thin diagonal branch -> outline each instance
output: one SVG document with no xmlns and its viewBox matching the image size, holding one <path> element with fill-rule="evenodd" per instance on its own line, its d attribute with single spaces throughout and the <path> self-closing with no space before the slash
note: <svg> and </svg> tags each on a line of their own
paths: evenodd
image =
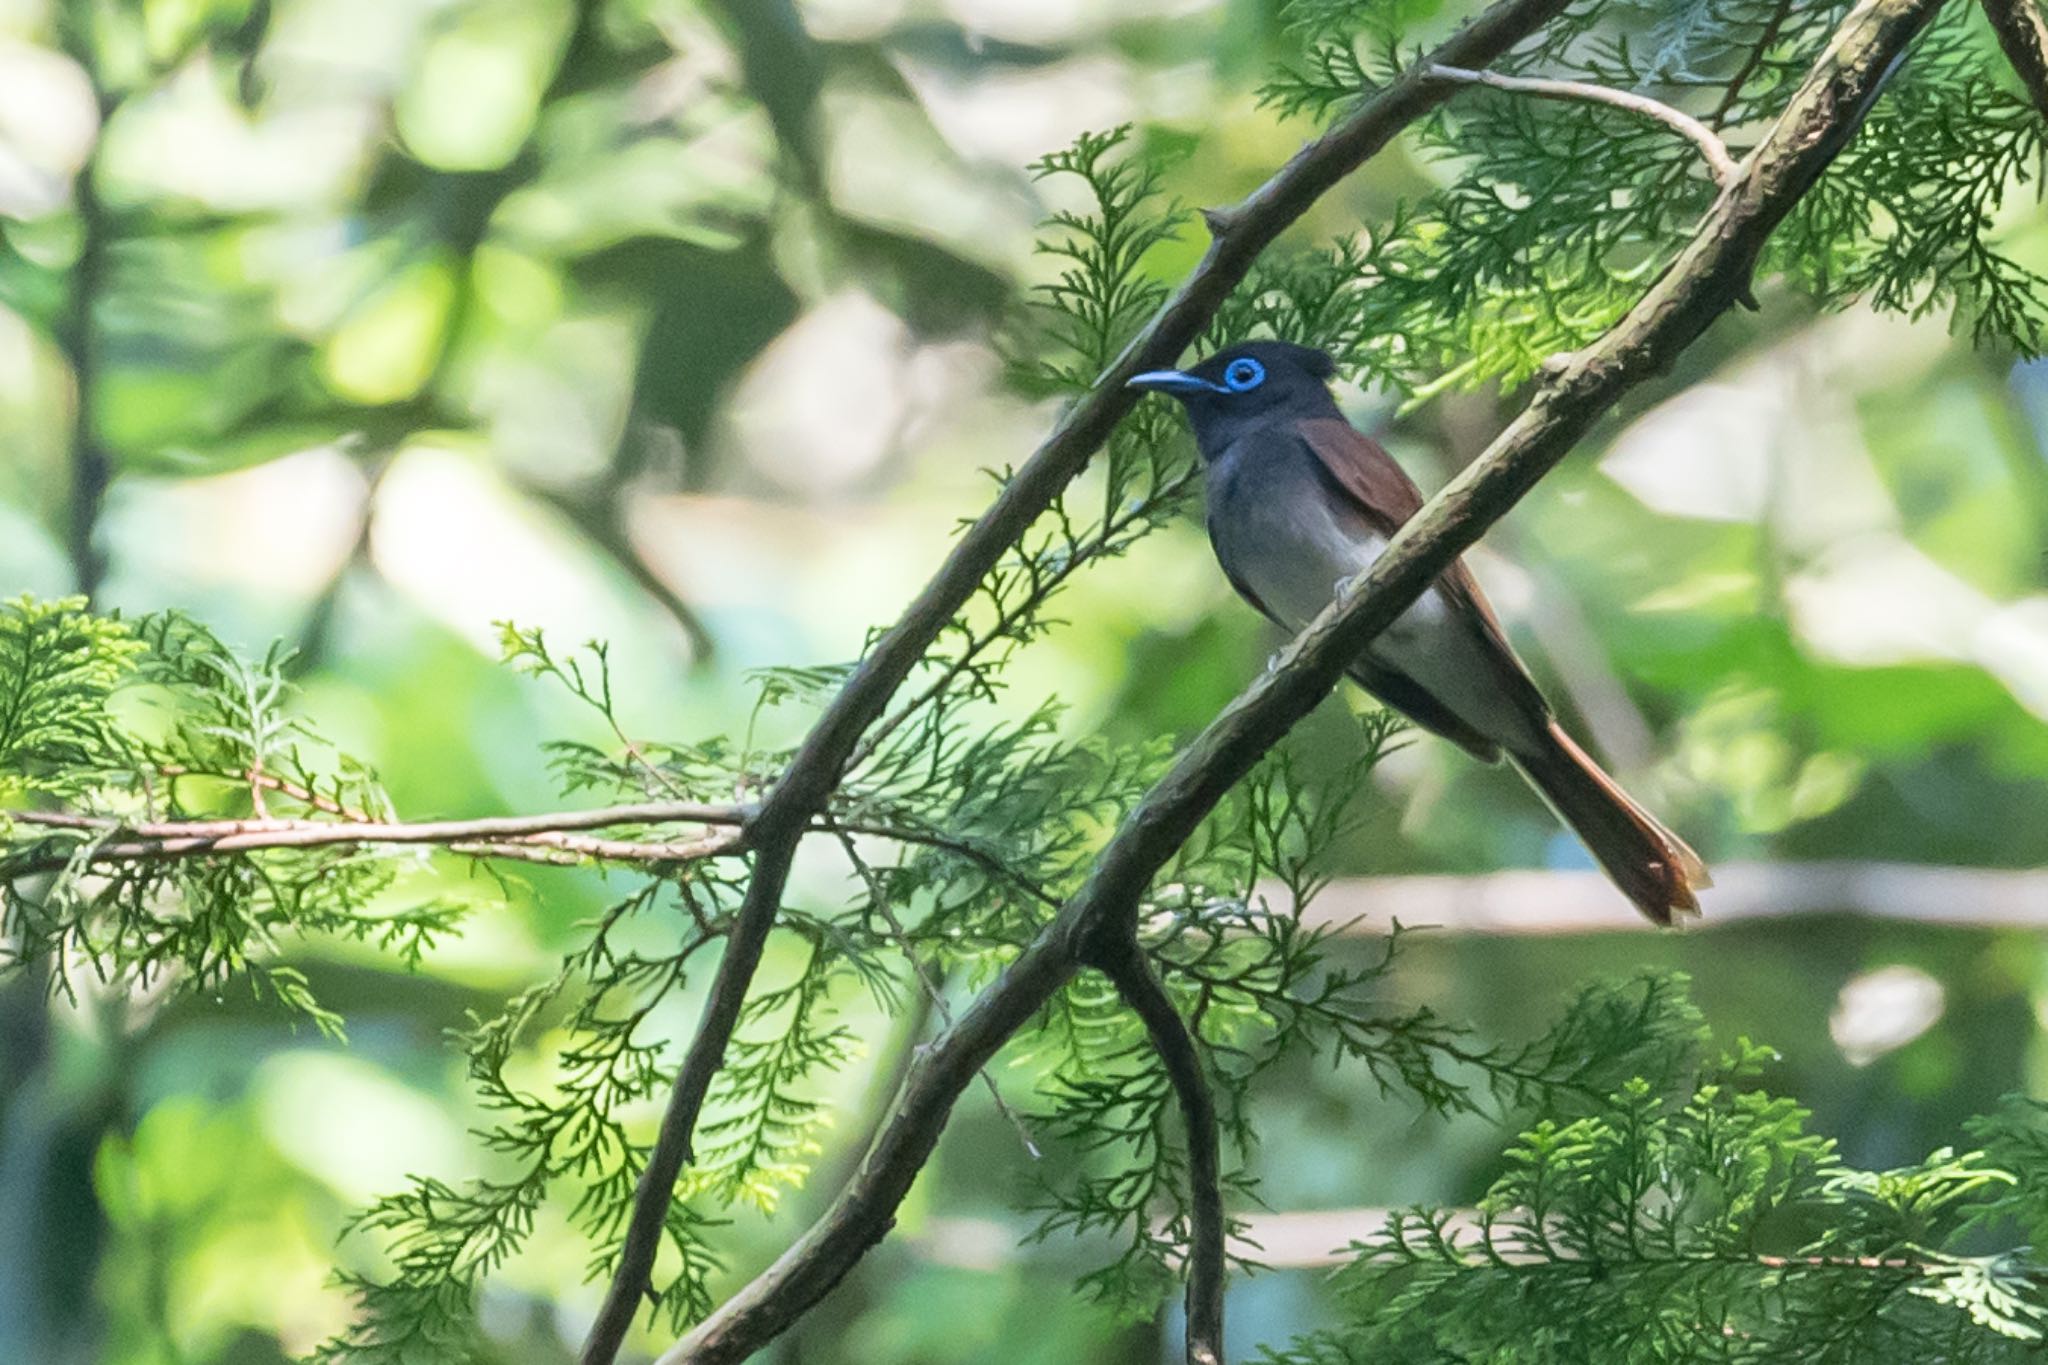
<svg viewBox="0 0 2048 1365">
<path fill-rule="evenodd" d="M 1727 82 L 1721 98 L 1707 120 L 1711 126 L 1718 129 L 1724 126 L 1730 113 L 1739 101 L 1748 82 L 1761 66 L 1781 33 L 1794 8 L 1795 0 L 1780 0 L 1742 64 Z"/>
<path fill-rule="evenodd" d="M 611 1365 L 645 1294 L 677 1178 L 690 1158 L 698 1116 L 723 1058 L 782 901 L 796 844 L 806 826 L 824 807 L 861 738 L 981 581 L 1096 452 L 1136 400 L 1123 383 L 1141 370 L 1171 363 L 1199 336 L 1263 250 L 1331 188 L 1450 95 L 1455 87 L 1429 80 L 1420 65 L 1395 79 L 1312 142 L 1236 208 L 1208 216 L 1213 236 L 1202 261 L 1008 483 L 893 627 L 879 639 L 826 710 L 765 802 L 754 828 L 754 871 L 637 1188 L 617 1267 L 579 1357 L 581 1365 Z M 1429 63 L 1483 67 L 1561 13 L 1569 0 L 1500 0 L 1430 54 Z"/>
<path fill-rule="evenodd" d="M 1717 184 L 1725 188 L 1736 176 L 1739 166 L 1720 137 L 1707 125 L 1683 111 L 1648 96 L 1591 83 L 1567 80 L 1518 77 L 1435 64 L 1429 71 L 1433 78 L 1554 100 L 1606 104 L 1662 123 L 1697 145 Z"/>
<path fill-rule="evenodd" d="M 1993 29 L 1999 43 L 2036 107 L 2044 117 L 2048 117 L 2048 20 L 2036 0 L 1981 0 L 1982 8 Z"/>
<path fill-rule="evenodd" d="M 953 1013 L 938 982 L 917 956 L 906 929 L 892 907 L 883 879 L 863 856 L 845 828 L 834 825 L 833 830 L 846 856 L 867 889 L 871 906 L 884 920 L 897 947 L 910 967 L 932 1009 L 947 1026 L 953 1022 Z M 1026 1152 L 1034 1160 L 1040 1159 L 1042 1153 L 1025 1121 L 1006 1101 L 993 1075 L 984 1067 L 980 1074 L 994 1107 L 1015 1129 Z"/>
<path fill-rule="evenodd" d="M 1123 1000 L 1142 1021 L 1172 1085 L 1183 1116 L 1189 1155 L 1190 1208 L 1185 1300 L 1185 1355 L 1188 1365 L 1223 1365 L 1227 1228 L 1222 1199 L 1219 1130 L 1216 1109 L 1194 1037 L 1143 953 L 1134 949 L 1104 968 Z"/>
<path fill-rule="evenodd" d="M 1278 663 L 1220 713 L 1124 822 L 1083 887 L 1049 927 L 915 1064 L 894 1113 L 858 1173 L 823 1215 L 783 1256 L 661 1357 L 657 1365 L 708 1365 L 743 1360 L 768 1343 L 829 1290 L 882 1235 L 934 1146 L 957 1099 L 983 1064 L 1085 963 L 1113 963 L 1129 952 L 1139 900 L 1152 879 L 1228 789 L 1336 684 L 1346 664 L 1540 479 L 1628 391 L 1666 368 L 1743 293 L 1766 239 L 1842 147 L 1888 68 L 1933 17 L 1941 0 L 1865 0 L 1852 13 L 1672 267 L 1618 324 L 1567 363 L 1478 461 L 1425 506 L 1367 571 L 1283 653 Z"/>
<path fill-rule="evenodd" d="M 655 570 L 633 542 L 620 501 L 626 496 L 615 473 L 593 489 L 572 492 L 536 482 L 525 484 L 525 491 L 569 520 L 586 540 L 632 578 L 637 587 L 665 611 L 683 633 L 689 648 L 691 666 L 698 669 L 711 663 L 716 642 L 697 610 Z"/>
<path fill-rule="evenodd" d="M 1065 560 L 1061 572 L 1048 577 L 1005 609 L 921 690 L 877 721 L 864 736 L 847 765 L 853 769 L 878 750 L 888 736 L 947 692 L 965 671 L 1032 614 L 1042 608 L 1050 597 L 1080 569 L 1112 552 L 1120 535 L 1135 525 L 1148 508 L 1178 497 L 1196 478 L 1196 469 L 1190 464 L 1181 473 L 1152 490 L 1142 504 L 1128 506 L 1106 520 L 1098 535 Z"/>
</svg>

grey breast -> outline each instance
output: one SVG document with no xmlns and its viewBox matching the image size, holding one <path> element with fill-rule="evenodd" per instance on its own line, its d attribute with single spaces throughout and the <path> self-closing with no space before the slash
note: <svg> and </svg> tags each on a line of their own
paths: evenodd
<svg viewBox="0 0 2048 1365">
<path fill-rule="evenodd" d="M 1315 454 L 1299 441 L 1270 436 L 1241 439 L 1212 464 L 1209 475 L 1208 522 L 1212 542 L 1227 573 L 1246 586 L 1283 625 L 1298 631 L 1330 603 L 1340 582 L 1366 568 L 1387 543 L 1328 478 Z M 1513 748 L 1532 742 L 1528 723 L 1517 707 L 1503 706 L 1492 648 L 1472 621 L 1459 617 L 1439 590 L 1430 589 L 1367 648 L 1371 658 L 1408 676 L 1475 730 Z"/>
<path fill-rule="evenodd" d="M 1329 603 L 1339 581 L 1356 573 L 1384 548 L 1384 543 L 1354 510 L 1333 495 L 1313 453 L 1297 441 L 1251 438 L 1238 442 L 1211 466 L 1208 494 L 1208 522 L 1212 542 L 1226 570 L 1246 585 L 1284 624 L 1300 629 Z"/>
</svg>

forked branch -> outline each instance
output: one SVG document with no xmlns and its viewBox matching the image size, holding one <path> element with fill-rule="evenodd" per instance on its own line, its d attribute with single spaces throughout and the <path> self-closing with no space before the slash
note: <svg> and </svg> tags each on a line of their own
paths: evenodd
<svg viewBox="0 0 2048 1365">
<path fill-rule="evenodd" d="M 819 1221 L 778 1260 L 661 1357 L 660 1365 L 702 1365 L 743 1360 L 773 1339 L 830 1289 L 884 1232 L 941 1133 L 952 1106 L 980 1068 L 1083 964 L 1113 965 L 1131 953 L 1137 907 L 1152 878 L 1224 795 L 1278 739 L 1334 686 L 1347 663 L 1541 478 L 1630 390 L 1662 371 L 1745 291 L 1766 239 L 1844 145 L 1888 68 L 1932 19 L 1941 0 L 1865 0 L 1848 15 L 1827 49 L 1672 266 L 1618 324 L 1567 362 L 1493 445 L 1395 537 L 1388 550 L 1282 653 L 1280 662 L 1222 711 L 1123 823 L 1082 888 L 1049 927 L 920 1059 L 866 1161 Z"/>
<path fill-rule="evenodd" d="M 860 740 L 983 579 L 1086 464 L 1137 400 L 1123 382 L 1142 370 L 1172 363 L 1200 335 L 1264 249 L 1323 195 L 1456 89 L 1426 76 L 1427 64 L 1484 67 L 1565 10 L 1568 0 L 1497 0 L 1485 12 L 1302 149 L 1274 176 L 1212 227 L 1215 234 L 1198 266 L 1008 482 L 897 622 L 874 644 L 807 737 L 751 826 L 755 865 L 693 1039 L 683 1059 L 636 1194 L 617 1266 L 580 1355 L 581 1365 L 610 1365 L 645 1296 L 677 1179 L 691 1155 L 696 1125 L 713 1078 L 720 1067 L 782 902 L 796 844 L 837 785 Z"/>
</svg>

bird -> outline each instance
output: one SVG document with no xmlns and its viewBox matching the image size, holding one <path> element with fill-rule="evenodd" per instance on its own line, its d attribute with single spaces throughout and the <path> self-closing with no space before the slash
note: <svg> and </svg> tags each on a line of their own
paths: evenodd
<svg viewBox="0 0 2048 1365">
<path fill-rule="evenodd" d="M 1127 380 L 1127 387 L 1169 395 L 1184 407 L 1206 472 L 1206 526 L 1222 571 L 1241 598 L 1285 630 L 1297 633 L 1327 607 L 1344 583 L 1370 564 L 1425 502 L 1419 488 L 1379 443 L 1352 427 L 1329 389 L 1336 363 L 1322 350 L 1281 340 L 1257 340 L 1222 347 L 1191 368 L 1146 371 Z M 1351 663 L 1346 673 L 1385 705 L 1485 762 L 1513 764 L 1585 846 L 1616 887 L 1650 920 L 1666 926 L 1699 910 L 1696 891 L 1712 884 L 1706 866 L 1691 848 L 1623 790 L 1563 729 L 1467 567 L 1457 560 Z"/>
</svg>

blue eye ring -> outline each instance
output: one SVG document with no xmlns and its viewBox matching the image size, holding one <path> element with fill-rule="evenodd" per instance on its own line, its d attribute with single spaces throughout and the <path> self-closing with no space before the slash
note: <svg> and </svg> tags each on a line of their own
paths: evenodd
<svg viewBox="0 0 2048 1365">
<path fill-rule="evenodd" d="M 1241 357 L 1234 360 L 1226 367 L 1223 377 L 1224 385 L 1232 392 L 1246 392 L 1259 386 L 1266 379 L 1266 371 L 1261 363 L 1249 357 Z"/>
</svg>

